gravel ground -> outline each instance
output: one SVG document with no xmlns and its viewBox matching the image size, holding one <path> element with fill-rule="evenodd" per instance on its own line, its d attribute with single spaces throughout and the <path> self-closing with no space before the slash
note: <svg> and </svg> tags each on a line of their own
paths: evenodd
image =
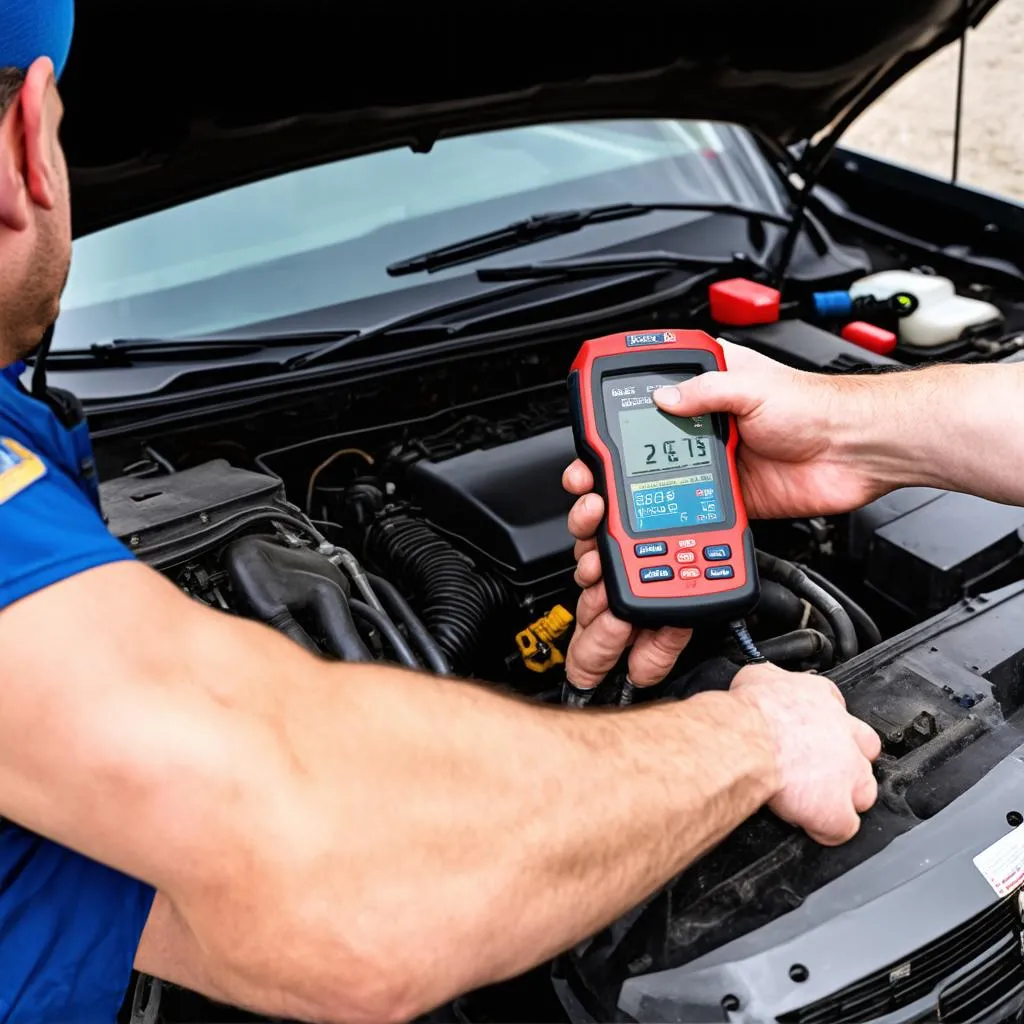
<svg viewBox="0 0 1024 1024">
<path fill-rule="evenodd" d="M 979 27 L 968 35 L 960 166 L 961 182 L 1024 202 L 1024 0 L 1002 0 Z M 939 52 L 877 101 L 851 128 L 843 140 L 846 145 L 948 178 L 951 170 L 958 44 Z"/>
</svg>

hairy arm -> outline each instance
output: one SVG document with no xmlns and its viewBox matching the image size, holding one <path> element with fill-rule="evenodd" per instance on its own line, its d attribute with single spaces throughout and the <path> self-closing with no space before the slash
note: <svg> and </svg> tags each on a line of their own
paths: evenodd
<svg viewBox="0 0 1024 1024">
<path fill-rule="evenodd" d="M 853 415 L 844 418 L 841 404 L 835 408 L 836 427 L 851 461 L 861 460 L 882 490 L 909 485 L 932 486 L 971 493 L 1005 503 L 1024 504 L 1024 475 L 1021 471 L 1024 448 L 1024 364 L 980 366 L 942 366 L 869 378 L 850 378 L 843 383 Z"/>
<path fill-rule="evenodd" d="M 609 714 L 536 707 L 474 686 L 377 666 L 336 665 L 314 657 L 262 626 L 204 609 L 143 566 L 126 562 L 93 570 L 25 599 L 0 613 L 0 814 L 154 885 L 160 890 L 138 957 L 140 968 L 220 998 L 284 1016 L 355 1021 L 407 1019 L 468 988 L 517 973 L 594 932 L 676 873 L 779 791 L 779 762 L 766 718 L 753 702 L 721 692 L 677 704 Z"/>
</svg>

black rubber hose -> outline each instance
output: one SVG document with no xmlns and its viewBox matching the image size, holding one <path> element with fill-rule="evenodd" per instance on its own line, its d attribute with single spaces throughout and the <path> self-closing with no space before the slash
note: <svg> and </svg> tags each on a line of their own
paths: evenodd
<svg viewBox="0 0 1024 1024">
<path fill-rule="evenodd" d="M 845 661 L 856 656 L 859 650 L 856 631 L 849 615 L 843 607 L 834 597 L 812 580 L 800 569 L 791 563 L 759 550 L 757 554 L 758 569 L 764 577 L 780 582 L 820 611 L 828 620 L 836 639 L 837 653 L 840 660 Z"/>
<path fill-rule="evenodd" d="M 290 639 L 297 644 L 312 653 L 320 655 L 321 651 L 312 639 L 295 619 L 289 611 L 285 610 L 267 624 Z"/>
<path fill-rule="evenodd" d="M 361 638 L 348 606 L 349 582 L 339 569 L 318 553 L 305 548 L 289 548 L 268 537 L 248 536 L 234 541 L 225 552 L 223 560 L 236 598 L 241 609 L 256 618 L 282 631 L 309 650 L 311 641 L 308 634 L 295 620 L 295 612 L 304 612 L 315 618 L 332 653 L 347 661 L 369 661 L 373 659 Z"/>
<path fill-rule="evenodd" d="M 759 642 L 759 648 L 763 656 L 769 661 L 776 664 L 797 663 L 812 663 L 821 668 L 831 667 L 834 655 L 832 645 L 824 635 L 815 629 L 797 629 L 781 636 L 764 639 Z"/>
<path fill-rule="evenodd" d="M 804 613 L 805 607 L 801 600 L 791 591 L 783 585 L 772 580 L 762 580 L 760 597 L 755 612 L 760 623 L 765 617 L 773 623 L 788 629 L 799 627 Z"/>
<path fill-rule="evenodd" d="M 314 612 L 323 631 L 325 641 L 330 650 L 342 660 L 350 662 L 369 662 L 375 659 L 361 638 L 352 614 L 351 603 L 333 587 L 324 582 L 314 584 L 308 598 L 308 607 Z"/>
<path fill-rule="evenodd" d="M 411 641 L 419 652 L 430 670 L 439 675 L 451 675 L 451 667 L 444 653 L 408 603 L 393 584 L 379 576 L 367 574 L 372 588 L 393 619 L 405 626 Z"/>
<path fill-rule="evenodd" d="M 419 608 L 425 625 L 457 672 L 470 670 L 495 613 L 507 603 L 507 593 L 501 581 L 477 569 L 446 540 L 442 538 L 426 523 L 405 513 L 398 513 L 373 524 L 366 533 L 366 556 L 370 562 L 388 576 L 397 580 L 405 591 L 411 594 Z"/>
<path fill-rule="evenodd" d="M 399 662 L 409 668 L 423 669 L 408 643 L 388 616 L 384 613 L 364 602 L 353 599 L 349 602 L 353 615 L 377 630 L 391 648 Z"/>
<path fill-rule="evenodd" d="M 867 612 L 847 594 L 825 577 L 811 568 L 801 565 L 801 569 L 810 579 L 836 599 L 842 605 L 853 622 L 859 637 L 862 650 L 878 645 L 883 641 L 879 627 Z"/>
</svg>

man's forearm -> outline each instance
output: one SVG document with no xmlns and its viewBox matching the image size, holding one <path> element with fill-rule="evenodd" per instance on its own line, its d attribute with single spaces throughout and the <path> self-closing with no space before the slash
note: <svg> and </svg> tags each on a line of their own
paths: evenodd
<svg viewBox="0 0 1024 1024">
<path fill-rule="evenodd" d="M 241 970 L 234 985 L 213 974 L 187 921 L 194 916 L 156 907 L 138 965 L 177 981 L 228 999 L 301 1017 L 326 1010 L 322 995 L 336 995 L 335 1012 L 344 1019 L 377 1015 L 372 1006 L 343 1003 L 369 977 L 383 985 L 381 1003 L 404 1020 L 468 988 L 513 975 L 578 941 L 620 915 L 718 841 L 764 802 L 772 793 L 772 763 L 761 725 L 740 702 L 724 694 L 708 694 L 681 705 L 624 714 L 553 712 L 523 717 L 457 685 L 443 684 L 431 695 L 418 677 L 380 672 L 372 702 L 406 702 L 407 732 L 394 736 L 402 769 L 389 771 L 382 761 L 378 783 L 368 782 L 362 800 L 377 820 L 360 815 L 358 844 L 343 836 L 354 822 L 338 821 L 336 837 L 303 854 L 306 867 L 273 898 L 295 911 L 266 924 L 262 939 L 276 957 L 284 946 L 304 954 L 292 977 Z M 305 908 L 336 892 L 330 925 L 321 932 L 304 933 Z M 349 942 L 362 948 L 362 979 L 345 959 Z M 279 1001 L 288 992 L 318 993 L 314 1005 Z M 446 728 L 438 713 L 455 719 Z"/>
<path fill-rule="evenodd" d="M 1024 475 L 1019 471 L 1024 445 L 1024 364 L 996 366 L 939 366 L 926 369 L 844 379 L 834 411 L 835 435 L 848 463 L 868 475 L 880 493 L 902 486 L 931 486 L 967 492 L 1003 502 L 1024 505 Z"/>
<path fill-rule="evenodd" d="M 142 657 L 109 655 L 97 666 L 69 636 L 61 694 L 81 692 L 80 741 L 71 759 L 10 757 L 11 738 L 39 723 L 9 718 L 0 754 L 0 803 L 14 819 L 153 883 L 162 890 L 140 966 L 208 990 L 212 995 L 286 1016 L 354 1020 L 412 1016 L 464 989 L 516 973 L 600 928 L 680 870 L 775 793 L 772 743 L 760 713 L 738 698 L 716 692 L 679 704 L 619 713 L 575 712 L 532 706 L 477 687 L 384 668 L 333 665 L 313 658 L 268 630 L 198 608 L 135 565 L 106 568 L 108 597 L 81 594 L 75 602 L 84 645 L 103 620 L 120 622 L 125 648 L 155 618 L 168 624 Z M 45 682 L 29 718 L 45 709 Z M 66 744 L 67 734 L 42 738 Z"/>
</svg>

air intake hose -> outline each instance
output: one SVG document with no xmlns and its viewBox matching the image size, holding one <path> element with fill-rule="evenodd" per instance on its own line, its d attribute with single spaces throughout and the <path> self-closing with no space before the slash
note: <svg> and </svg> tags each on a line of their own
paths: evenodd
<svg viewBox="0 0 1024 1024">
<path fill-rule="evenodd" d="M 396 579 L 418 607 L 424 624 L 457 671 L 464 672 L 470 669 L 494 613 L 507 603 L 507 591 L 500 580 L 475 568 L 472 563 L 423 521 L 404 513 L 395 513 L 371 525 L 366 535 L 366 556 L 383 574 Z"/>
<path fill-rule="evenodd" d="M 311 550 L 287 548 L 270 539 L 258 536 L 246 536 L 232 543 L 225 552 L 224 564 L 240 606 L 254 617 L 277 629 L 314 653 L 319 649 L 294 616 L 295 612 L 305 613 L 317 622 L 332 653 L 342 660 L 358 662 L 373 660 L 356 627 L 349 604 L 349 583 L 342 573 L 326 558 Z"/>
</svg>

